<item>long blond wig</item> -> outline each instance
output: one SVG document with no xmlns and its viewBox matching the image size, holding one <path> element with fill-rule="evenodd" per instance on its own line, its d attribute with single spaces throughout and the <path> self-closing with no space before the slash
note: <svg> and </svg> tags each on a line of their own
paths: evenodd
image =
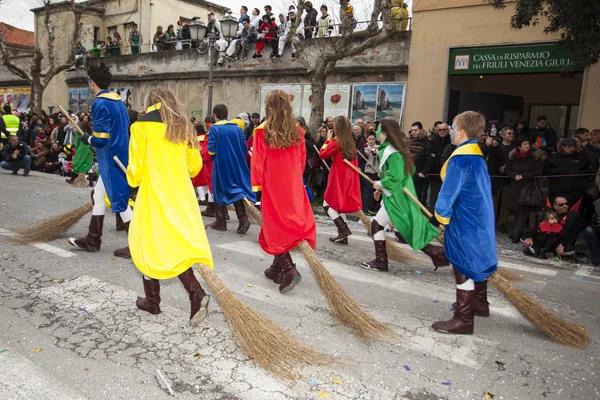
<svg viewBox="0 0 600 400">
<path fill-rule="evenodd" d="M 291 146 L 300 144 L 301 140 L 299 131 L 292 110 L 291 101 L 288 94 L 280 90 L 274 90 L 266 96 L 265 105 L 266 118 L 264 128 L 266 142 L 269 147 L 273 149 L 285 149 Z"/>
<path fill-rule="evenodd" d="M 165 138 L 169 141 L 175 144 L 185 144 L 191 148 L 198 148 L 198 143 L 195 131 L 193 126 L 183 110 L 181 103 L 177 100 L 172 91 L 166 88 L 159 87 L 151 90 L 146 97 L 145 102 L 147 108 L 160 103 L 160 107 L 156 107 L 161 117 L 162 121 L 166 126 L 166 133 Z"/>
</svg>

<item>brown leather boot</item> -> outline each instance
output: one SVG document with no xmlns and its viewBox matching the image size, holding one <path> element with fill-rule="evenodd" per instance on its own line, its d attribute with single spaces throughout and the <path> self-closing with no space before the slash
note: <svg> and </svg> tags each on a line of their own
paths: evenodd
<svg viewBox="0 0 600 400">
<path fill-rule="evenodd" d="M 215 202 L 214 207 L 215 220 L 213 223 L 206 225 L 207 228 L 219 231 L 226 231 L 227 229 L 226 221 L 225 219 L 226 207 L 222 206 Z"/>
<path fill-rule="evenodd" d="M 131 254 L 129 248 L 129 246 L 126 246 L 126 247 L 115 250 L 114 255 L 116 257 L 124 258 L 126 259 L 131 258 Z M 128 233 L 130 225 L 130 221 L 123 223 L 123 227 L 126 231 Z"/>
<path fill-rule="evenodd" d="M 234 203 L 236 213 L 239 223 L 238 230 L 237 228 L 236 233 L 241 234 L 245 234 L 248 230 L 250 226 L 249 218 L 247 217 L 243 199 L 238 201 Z"/>
<path fill-rule="evenodd" d="M 435 246 L 428 244 L 420 250 L 430 257 L 434 265 L 436 271 L 440 267 L 447 266 L 451 265 L 445 254 L 443 247 L 439 246 Z"/>
<path fill-rule="evenodd" d="M 116 213 L 116 231 L 122 231 L 126 230 L 126 228 L 125 224 L 122 219 L 120 215 L 120 213 Z"/>
<path fill-rule="evenodd" d="M 361 267 L 365 269 L 378 271 L 385 272 L 389 271 L 387 254 L 386 243 L 385 239 L 382 241 L 378 240 L 374 241 L 376 258 L 370 262 L 362 263 Z"/>
<path fill-rule="evenodd" d="M 282 276 L 282 270 L 280 264 L 280 255 L 275 255 L 274 258 L 272 265 L 264 271 L 265 276 L 269 279 L 273 281 L 274 283 L 281 284 Z"/>
<path fill-rule="evenodd" d="M 214 213 L 215 207 L 214 209 L 215 203 L 213 202 L 208 202 L 204 211 L 201 212 L 201 215 L 207 217 L 211 217 L 211 218 L 215 216 L 215 211 Z"/>
<path fill-rule="evenodd" d="M 192 268 L 190 268 L 178 276 L 184 287 L 189 294 L 189 298 L 191 303 L 190 324 L 193 328 L 197 326 L 207 317 L 207 308 L 211 297 L 205 293 L 195 276 Z"/>
<path fill-rule="evenodd" d="M 474 304 L 474 315 L 480 317 L 489 317 L 490 314 L 489 309 L 489 303 L 487 300 L 487 279 L 486 281 L 475 283 Z M 452 306 L 455 310 L 457 303 L 453 303 Z"/>
<path fill-rule="evenodd" d="M 301 275 L 297 270 L 295 264 L 293 264 L 290 254 L 287 252 L 279 255 L 279 260 L 281 271 L 281 282 L 279 288 L 280 293 L 286 293 L 292 290 L 295 286 L 301 282 Z"/>
<path fill-rule="evenodd" d="M 159 305 L 161 300 L 160 297 L 160 284 L 158 280 L 154 279 L 146 279 L 144 276 L 143 279 L 144 290 L 146 297 L 138 297 L 136 302 L 136 306 L 140 309 L 148 312 L 152 314 L 159 314 L 161 311 Z"/>
<path fill-rule="evenodd" d="M 328 241 L 339 244 L 349 244 L 347 239 L 352 233 L 349 228 L 347 224 L 340 215 L 339 217 L 333 220 L 338 230 L 338 237 L 330 237 Z"/>
<path fill-rule="evenodd" d="M 104 215 L 100 216 L 92 215 L 89 226 L 87 235 L 83 237 L 75 238 L 69 238 L 68 241 L 70 244 L 77 248 L 86 250 L 89 252 L 96 252 L 100 251 L 101 245 L 101 239 L 103 227 Z"/>
<path fill-rule="evenodd" d="M 474 295 L 475 291 L 469 291 L 457 289 L 456 292 L 456 299 L 454 315 L 452 319 L 445 321 L 438 321 L 433 324 L 432 328 L 437 331 L 442 333 L 459 334 L 472 334 L 474 329 Z M 465 283 L 468 279 L 467 277 L 463 275 L 454 267 L 455 277 L 457 285 Z"/>
</svg>

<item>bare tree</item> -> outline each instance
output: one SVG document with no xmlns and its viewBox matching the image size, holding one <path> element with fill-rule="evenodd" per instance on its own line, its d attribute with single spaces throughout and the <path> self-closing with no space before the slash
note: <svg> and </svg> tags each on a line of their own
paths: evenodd
<svg viewBox="0 0 600 400">
<path fill-rule="evenodd" d="M 81 18 L 86 6 L 75 3 L 75 0 L 70 0 L 69 4 L 74 14 L 74 28 L 70 45 L 68 47 L 68 54 L 66 60 L 62 62 L 57 60 L 55 49 L 55 28 L 50 19 L 51 15 L 52 4 L 50 0 L 42 0 L 45 8 L 43 24 L 47 33 L 46 54 L 43 53 L 36 43 L 34 49 L 34 54 L 30 62 L 19 64 L 12 59 L 4 39 L 0 32 L 0 59 L 2 63 L 9 71 L 25 80 L 31 85 L 32 111 L 38 113 L 42 112 L 42 99 L 44 91 L 54 76 L 74 65 L 75 61 L 75 48 L 78 41 L 81 27 Z M 44 57 L 48 61 L 43 64 Z"/>
<path fill-rule="evenodd" d="M 337 62 L 346 58 L 355 56 L 388 40 L 395 32 L 391 14 L 390 0 L 373 0 L 373 7 L 369 23 L 366 29 L 359 31 L 354 31 L 346 17 L 349 0 L 340 0 L 339 19 L 341 23 L 340 36 L 330 38 L 329 46 L 321 46 L 314 39 L 310 41 L 300 40 L 296 35 L 296 31 L 301 22 L 301 16 L 304 9 L 305 0 L 299 0 L 297 18 L 293 26 L 288 33 L 286 42 L 295 44 L 297 57 L 305 67 L 311 84 L 312 96 L 311 112 L 309 126 L 315 133 L 324 116 L 324 99 L 327 77 L 334 72 Z M 311 51 L 307 51 L 307 46 L 311 46 Z M 319 46 L 315 53 L 314 46 Z M 382 28 L 378 27 L 381 20 Z"/>
</svg>

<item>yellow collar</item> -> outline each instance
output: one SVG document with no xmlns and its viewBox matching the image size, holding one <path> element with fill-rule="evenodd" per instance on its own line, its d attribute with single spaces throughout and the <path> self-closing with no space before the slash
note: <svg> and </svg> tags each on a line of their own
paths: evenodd
<svg viewBox="0 0 600 400">
<path fill-rule="evenodd" d="M 213 126 L 216 125 L 233 124 L 233 123 L 225 119 L 221 120 L 220 120 L 213 124 Z"/>
<path fill-rule="evenodd" d="M 117 94 L 112 92 L 105 92 L 107 93 L 102 93 L 97 95 L 96 97 L 99 98 L 104 98 L 112 100 L 122 100 L 120 95 Z"/>
<path fill-rule="evenodd" d="M 158 103 L 154 105 L 149 107 L 146 109 L 146 113 L 149 113 L 153 111 L 158 111 L 161 107 L 161 103 Z"/>
<path fill-rule="evenodd" d="M 443 182 L 447 171 L 448 164 L 452 157 L 459 155 L 475 155 L 484 156 L 478 144 L 476 143 L 469 143 L 464 145 L 457 148 L 448 159 L 444 164 L 440 172 L 440 176 Z"/>
</svg>

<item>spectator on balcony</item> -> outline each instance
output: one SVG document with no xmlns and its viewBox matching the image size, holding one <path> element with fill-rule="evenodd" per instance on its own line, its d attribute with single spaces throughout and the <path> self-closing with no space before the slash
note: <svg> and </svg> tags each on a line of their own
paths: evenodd
<svg viewBox="0 0 600 400">
<path fill-rule="evenodd" d="M 243 22 L 244 26 L 241 35 L 240 41 L 236 42 L 236 48 L 233 57 L 234 60 L 238 60 L 241 59 L 246 61 L 250 44 L 256 42 L 258 35 L 256 28 L 252 25 L 247 17 Z"/>
<path fill-rule="evenodd" d="M 105 57 L 107 54 L 109 50 L 109 47 L 105 41 L 102 41 L 100 45 L 100 57 Z"/>
<path fill-rule="evenodd" d="M 332 36 L 334 31 L 333 23 L 331 18 L 328 14 L 328 9 L 326 5 L 323 5 L 320 7 L 321 15 L 318 21 L 317 38 L 328 37 Z"/>
<path fill-rule="evenodd" d="M 270 5 L 266 5 L 264 6 L 264 10 L 265 14 L 264 15 L 268 16 L 270 21 L 273 22 L 275 21 L 275 18 L 272 12 L 272 8 Z"/>
<path fill-rule="evenodd" d="M 119 33 L 118 32 L 114 32 L 112 44 L 112 55 L 118 56 L 121 55 L 122 39 Z"/>
<path fill-rule="evenodd" d="M 78 42 L 76 47 L 75 54 L 75 63 L 72 67 L 67 70 L 69 71 L 73 71 L 77 67 L 82 67 L 84 66 L 85 58 L 84 58 L 87 52 L 87 51 L 83 45 L 79 42 Z"/>
<path fill-rule="evenodd" d="M 279 37 L 278 54 L 279 57 L 283 56 L 283 53 L 288 34 L 290 29 L 292 29 L 296 19 L 296 14 L 293 8 L 292 10 L 289 11 L 287 19 L 284 24 L 282 21 L 282 14 L 280 14 L 280 21 L 281 23 L 279 27 L 278 34 Z M 291 43 L 292 58 L 296 58 L 296 51 L 295 46 Z M 302 26 L 299 26 L 296 31 L 296 35 L 302 36 Z"/>
<path fill-rule="evenodd" d="M 250 18 L 250 22 L 253 27 L 258 30 L 259 27 L 261 23 L 260 12 L 261 11 L 257 8 L 255 8 L 252 10 L 252 14 Z"/>
<path fill-rule="evenodd" d="M 132 28 L 129 33 L 128 38 L 129 45 L 131 46 L 131 53 L 133 54 L 137 54 L 141 52 L 139 47 L 143 44 L 142 35 L 138 30 L 138 28 L 137 24 L 133 24 Z"/>
<path fill-rule="evenodd" d="M 105 56 L 109 56 L 113 55 L 113 46 L 114 48 L 112 37 L 108 36 L 110 37 L 107 37 L 105 51 Z"/>
<path fill-rule="evenodd" d="M 167 29 L 166 34 L 165 32 L 166 39 L 165 41 L 164 50 L 174 50 L 176 47 L 177 36 L 174 30 L 174 25 L 170 24 Z"/>
<path fill-rule="evenodd" d="M 164 49 L 164 48 L 166 40 L 166 35 L 163 30 L 163 27 L 159 25 L 154 35 L 153 40 L 153 50 L 156 52 L 165 50 Z"/>
<path fill-rule="evenodd" d="M 258 58 L 262 58 L 261 52 L 267 43 L 271 44 L 271 50 L 270 58 L 274 58 L 278 51 L 277 26 L 275 22 L 270 20 L 270 17 L 267 15 L 263 15 L 261 24 L 259 27 L 258 32 L 263 34 L 265 36 L 257 40 L 256 45 L 256 53 L 251 57 L 256 59 Z"/>
<path fill-rule="evenodd" d="M 305 29 L 304 32 L 304 36 L 307 40 L 314 36 L 314 32 L 318 25 L 317 21 L 317 17 L 318 13 L 316 9 L 314 9 L 312 3 L 308 1 L 304 3 L 304 7 L 306 14 L 303 21 Z"/>
<path fill-rule="evenodd" d="M 346 22 L 346 26 L 345 28 L 343 24 L 341 28 L 340 29 L 340 34 L 343 36 L 346 32 L 346 31 L 350 34 L 352 34 L 354 30 L 355 30 L 357 26 L 357 22 L 354 16 L 353 12 L 353 8 L 352 6 L 348 6 L 346 12 L 345 18 Z"/>
<path fill-rule="evenodd" d="M 240 13 L 240 18 L 238 19 L 239 25 L 238 29 L 236 33 L 236 37 L 230 42 L 227 48 L 225 56 L 226 59 L 232 60 L 235 52 L 236 47 L 236 43 L 241 39 L 241 34 L 244 27 L 243 20 L 247 18 L 250 18 L 247 13 L 248 10 L 246 6 L 241 6 Z"/>
<path fill-rule="evenodd" d="M 94 41 L 93 44 L 94 44 L 90 51 L 92 55 L 92 57 L 100 57 L 101 55 L 101 49 L 100 44 L 98 41 Z"/>
</svg>

